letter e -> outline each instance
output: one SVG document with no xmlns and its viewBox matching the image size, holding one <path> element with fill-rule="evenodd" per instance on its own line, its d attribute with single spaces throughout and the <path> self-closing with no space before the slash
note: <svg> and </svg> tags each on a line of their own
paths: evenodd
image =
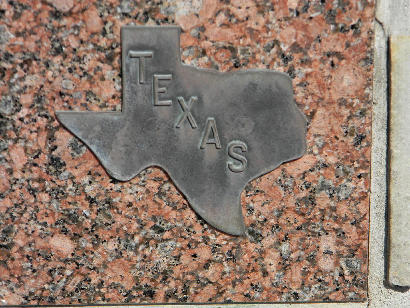
<svg viewBox="0 0 410 308">
<path fill-rule="evenodd" d="M 153 105 L 156 106 L 168 106 L 172 105 L 172 100 L 159 100 L 159 94 L 167 93 L 166 92 L 167 88 L 163 87 L 159 87 L 159 80 L 171 80 L 173 75 L 169 74 L 154 74 L 153 79 Z"/>
</svg>

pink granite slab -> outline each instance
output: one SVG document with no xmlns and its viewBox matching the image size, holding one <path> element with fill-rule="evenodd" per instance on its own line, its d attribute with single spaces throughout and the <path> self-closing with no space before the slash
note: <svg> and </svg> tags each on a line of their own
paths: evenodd
<svg viewBox="0 0 410 308">
<path fill-rule="evenodd" d="M 248 1 L 244 0 L 140 1 L 129 1 L 25 0 L 27 1 L 0 1 L 0 305 L 107 303 L 335 301 L 365 300 L 367 292 L 370 148 L 371 144 L 372 25 L 374 14 L 374 0 L 299 0 Z M 233 237 L 215 230 L 196 215 L 163 171 L 155 168 L 148 169 L 129 182 L 119 182 L 110 178 L 90 151 L 56 121 L 54 110 L 121 110 L 120 27 L 132 23 L 141 24 L 177 24 L 181 26 L 182 60 L 188 64 L 228 71 L 249 68 L 267 68 L 288 73 L 293 80 L 296 102 L 308 119 L 308 152 L 303 158 L 283 165 L 276 170 L 250 183 L 242 194 L 242 204 L 247 230 L 247 237 Z"/>
</svg>

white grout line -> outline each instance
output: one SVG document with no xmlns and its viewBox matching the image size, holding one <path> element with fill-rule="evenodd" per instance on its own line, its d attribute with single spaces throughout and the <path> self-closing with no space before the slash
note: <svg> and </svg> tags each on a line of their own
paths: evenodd
<svg viewBox="0 0 410 308">
<path fill-rule="evenodd" d="M 375 26 L 374 61 L 373 106 L 372 129 L 371 185 L 370 208 L 369 260 L 369 273 L 368 277 L 369 299 L 369 307 L 373 308 L 394 307 L 394 308 L 409 307 L 409 303 L 410 297 L 409 292 L 405 293 L 398 292 L 390 288 L 386 287 L 385 256 L 386 222 L 385 217 L 387 209 L 387 163 L 387 131 L 388 115 L 387 58 L 388 49 L 387 46 L 387 39 L 392 32 L 391 28 L 395 27 L 390 23 L 393 15 L 395 20 L 396 25 L 398 19 L 402 19 L 402 22 L 410 25 L 410 19 L 403 17 L 401 12 L 397 11 L 400 7 L 399 2 L 403 3 L 403 0 L 378 0 Z M 392 12 L 392 4 L 397 10 Z M 404 12 L 404 14 L 409 14 L 409 12 Z M 402 25 L 402 29 L 407 28 Z"/>
</svg>

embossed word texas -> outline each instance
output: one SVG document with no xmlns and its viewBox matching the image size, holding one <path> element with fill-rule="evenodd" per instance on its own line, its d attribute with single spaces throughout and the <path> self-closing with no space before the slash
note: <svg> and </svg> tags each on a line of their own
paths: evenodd
<svg viewBox="0 0 410 308">
<path fill-rule="evenodd" d="M 190 67 L 182 64 L 180 58 L 179 27 L 172 26 L 150 27 L 128 26 L 121 29 L 123 85 L 123 103 L 121 112 L 83 112 L 61 111 L 55 112 L 60 122 L 87 145 L 95 154 L 110 175 L 118 180 L 127 181 L 149 166 L 159 166 L 166 171 L 197 213 L 211 225 L 222 231 L 234 235 L 243 235 L 245 230 L 240 201 L 241 192 L 249 181 L 277 168 L 281 163 L 301 157 L 306 149 L 306 121 L 294 102 L 291 81 L 287 75 L 269 70 L 250 70 L 227 73 Z"/>
</svg>

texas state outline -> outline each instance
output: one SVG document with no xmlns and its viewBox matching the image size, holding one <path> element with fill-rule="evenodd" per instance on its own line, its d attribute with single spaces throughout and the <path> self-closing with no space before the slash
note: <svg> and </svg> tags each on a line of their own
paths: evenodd
<svg viewBox="0 0 410 308">
<path fill-rule="evenodd" d="M 223 73 L 215 70 L 195 68 L 181 63 L 179 38 L 181 29 L 176 26 L 125 26 L 121 30 L 122 53 L 123 103 L 121 112 L 94 112 L 56 111 L 57 118 L 63 125 L 86 144 L 113 178 L 123 181 L 130 180 L 147 167 L 157 166 L 165 170 L 178 188 L 183 193 L 194 210 L 208 223 L 221 231 L 234 235 L 243 235 L 245 230 L 240 201 L 241 192 L 249 181 L 273 170 L 283 163 L 300 157 L 306 152 L 306 119 L 294 102 L 291 79 L 285 74 L 269 70 L 255 69 Z"/>
</svg>

